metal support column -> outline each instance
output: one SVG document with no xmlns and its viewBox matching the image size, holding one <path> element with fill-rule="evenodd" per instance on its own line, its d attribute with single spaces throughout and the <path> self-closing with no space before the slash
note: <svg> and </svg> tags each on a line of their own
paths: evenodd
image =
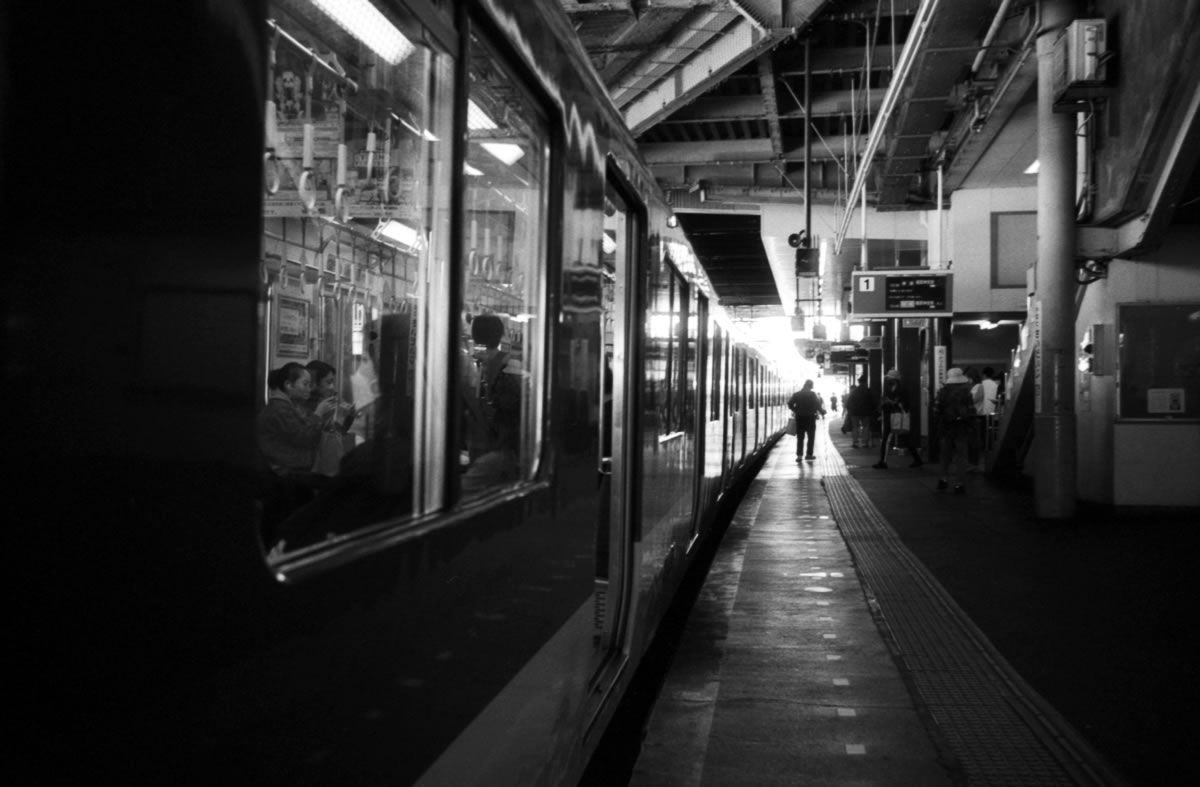
<svg viewBox="0 0 1200 787">
<path fill-rule="evenodd" d="M 1074 15 L 1074 3 L 1069 0 L 1040 0 L 1040 25 L 1036 47 L 1038 62 L 1038 193 L 1034 380 L 1035 511 L 1038 518 L 1059 519 L 1074 517 L 1076 506 L 1076 470 L 1077 462 L 1073 352 L 1074 339 L 1075 173 L 1075 115 L 1053 111 L 1054 44 Z"/>
<path fill-rule="evenodd" d="M 817 244 L 812 228 L 811 193 L 811 183 L 810 170 L 812 165 L 811 148 L 811 131 L 813 124 L 811 112 L 811 85 L 810 60 L 811 38 L 806 38 L 804 45 L 804 116 L 805 120 L 804 133 L 804 169 L 803 196 L 805 208 L 805 236 L 808 240 L 806 245 L 811 248 L 815 248 Z"/>
</svg>

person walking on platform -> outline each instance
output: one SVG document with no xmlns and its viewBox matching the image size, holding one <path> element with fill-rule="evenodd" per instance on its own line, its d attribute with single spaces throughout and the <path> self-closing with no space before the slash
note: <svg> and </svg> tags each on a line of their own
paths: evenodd
<svg viewBox="0 0 1200 787">
<path fill-rule="evenodd" d="M 888 469 L 887 454 L 893 430 L 891 422 L 893 414 L 909 413 L 909 403 L 908 394 L 901 381 L 897 369 L 891 369 L 886 374 L 881 399 L 882 423 L 882 440 L 880 460 L 872 466 L 876 469 Z M 908 445 L 908 451 L 912 457 L 910 467 L 917 468 L 924 463 L 910 438 Z"/>
<path fill-rule="evenodd" d="M 801 389 L 793 394 L 787 403 L 788 407 L 792 412 L 796 422 L 797 450 L 797 462 L 802 459 L 815 460 L 815 447 L 816 423 L 818 416 L 825 416 L 825 411 L 820 400 L 813 389 L 813 380 L 807 380 Z M 807 454 L 803 453 L 807 437 Z"/>
<path fill-rule="evenodd" d="M 858 379 L 858 384 L 851 389 L 845 401 L 845 417 L 851 422 L 852 448 L 871 448 L 871 420 L 877 409 L 875 398 L 867 383 L 867 375 L 863 375 Z"/>
<path fill-rule="evenodd" d="M 975 395 L 977 431 L 976 439 L 979 447 L 978 453 L 979 461 L 975 469 L 981 472 L 986 472 L 986 465 L 985 458 L 990 447 L 989 442 L 990 424 L 996 412 L 998 385 L 993 367 L 988 366 L 982 370 L 982 379 L 979 385 L 980 392 Z"/>
<path fill-rule="evenodd" d="M 949 487 L 948 474 L 951 459 L 955 464 L 955 494 L 963 494 L 966 490 L 965 486 L 969 445 L 972 441 L 975 424 L 975 404 L 972 392 L 972 381 L 956 366 L 948 371 L 945 384 L 937 393 L 934 404 L 934 415 L 939 425 L 941 474 L 937 486 L 938 491 L 944 491 Z"/>
</svg>

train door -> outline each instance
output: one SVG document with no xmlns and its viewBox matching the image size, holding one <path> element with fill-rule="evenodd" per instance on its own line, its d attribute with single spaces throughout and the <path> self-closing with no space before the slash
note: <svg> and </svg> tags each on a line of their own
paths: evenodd
<svg viewBox="0 0 1200 787">
<path fill-rule="evenodd" d="M 606 187 L 602 247 L 602 348 L 599 371 L 601 412 L 597 462 L 600 485 L 596 551 L 596 605 L 594 643 L 597 687 L 607 684 L 606 676 L 615 677 L 624 660 L 625 624 L 632 600 L 633 548 L 637 530 L 634 516 L 639 509 L 632 498 L 638 453 L 631 441 L 639 440 L 639 433 L 629 424 L 629 416 L 637 411 L 631 401 L 638 377 L 630 372 L 641 365 L 636 332 L 629 328 L 634 325 L 635 276 L 643 231 L 645 212 L 618 172 L 611 165 Z"/>
</svg>

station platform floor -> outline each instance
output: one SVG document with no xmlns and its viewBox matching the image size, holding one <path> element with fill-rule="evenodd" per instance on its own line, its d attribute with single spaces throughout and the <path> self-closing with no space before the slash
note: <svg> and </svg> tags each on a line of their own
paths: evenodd
<svg viewBox="0 0 1200 787">
<path fill-rule="evenodd" d="M 881 448 L 855 449 L 835 416 L 822 423 L 816 461 L 796 462 L 794 436 L 777 443 L 733 516 L 683 628 L 650 716 L 629 784 L 638 787 L 759 785 L 1167 785 L 1198 783 L 1194 738 L 1193 562 L 1200 542 L 1197 512 L 1082 510 L 1070 521 L 1037 519 L 1030 485 L 973 473 L 962 496 L 937 491 L 938 466 L 909 467 L 910 458 L 894 453 L 887 470 L 873 469 Z"/>
</svg>

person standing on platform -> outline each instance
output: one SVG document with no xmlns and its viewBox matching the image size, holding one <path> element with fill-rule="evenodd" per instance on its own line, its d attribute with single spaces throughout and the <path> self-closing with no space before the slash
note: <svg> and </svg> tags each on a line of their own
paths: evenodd
<svg viewBox="0 0 1200 787">
<path fill-rule="evenodd" d="M 908 394 L 901 381 L 897 369 L 891 369 L 886 373 L 881 398 L 882 426 L 882 439 L 880 460 L 872 466 L 876 469 L 888 469 L 887 454 L 889 446 L 889 438 L 892 434 L 891 418 L 894 413 L 909 413 L 909 401 Z M 910 438 L 908 445 L 908 450 L 912 457 L 910 467 L 916 468 L 924 464 Z"/>
<path fill-rule="evenodd" d="M 988 439 L 990 422 L 996 411 L 999 385 L 995 377 L 994 369 L 989 366 L 982 369 L 982 379 L 980 383 L 981 395 L 976 400 L 976 409 L 978 429 L 978 444 L 980 448 L 980 461 L 977 469 L 982 472 L 986 470 L 985 459 L 989 448 Z"/>
<path fill-rule="evenodd" d="M 846 417 L 851 421 L 852 443 L 853 448 L 871 448 L 871 420 L 877 409 L 875 398 L 867 383 L 867 375 L 863 375 L 858 379 L 858 384 L 851 389 L 845 402 Z"/>
<path fill-rule="evenodd" d="M 956 464 L 954 494 L 963 494 L 966 490 L 965 486 L 968 450 L 975 427 L 976 412 L 971 380 L 956 366 L 948 371 L 945 384 L 937 393 L 934 404 L 934 416 L 939 423 L 941 473 L 937 486 L 938 492 L 948 489 L 948 472 L 952 458 Z"/>
<path fill-rule="evenodd" d="M 815 460 L 815 447 L 816 423 L 818 416 L 825 416 L 825 411 L 818 396 L 813 389 L 813 380 L 807 380 L 801 390 L 794 393 L 787 403 L 796 421 L 797 451 L 797 462 L 802 459 Z M 807 438 L 807 453 L 802 452 Z"/>
</svg>

